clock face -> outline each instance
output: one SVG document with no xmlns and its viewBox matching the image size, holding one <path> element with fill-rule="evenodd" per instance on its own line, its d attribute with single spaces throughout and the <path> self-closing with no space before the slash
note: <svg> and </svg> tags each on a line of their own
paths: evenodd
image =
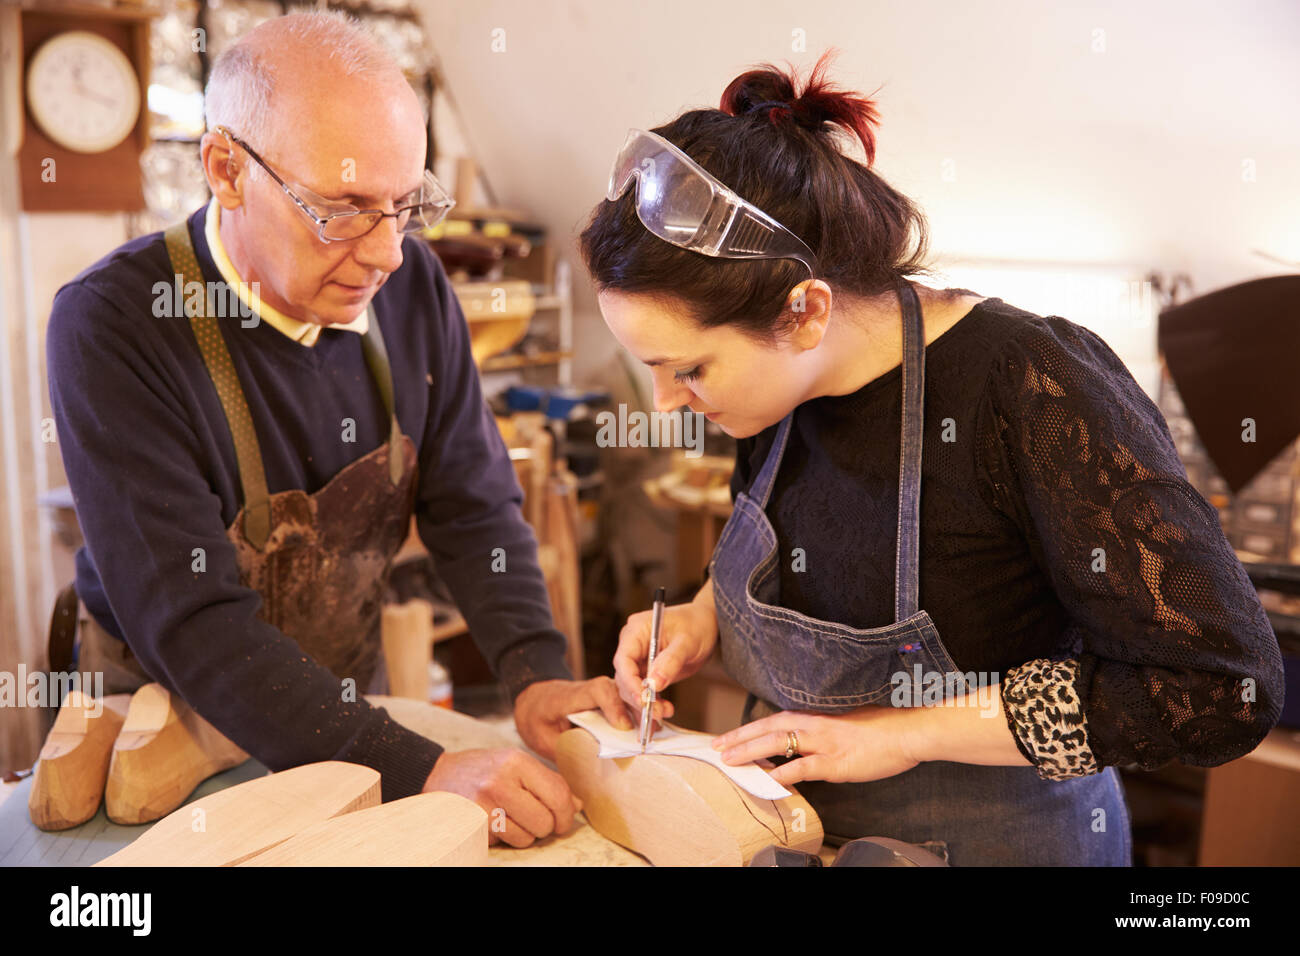
<svg viewBox="0 0 1300 956">
<path fill-rule="evenodd" d="M 83 153 L 101 152 L 116 146 L 135 128 L 140 108 L 139 82 L 135 70 L 121 50 L 102 36 L 84 31 L 69 31 L 55 36 L 45 42 L 31 59 L 27 76 L 27 97 L 32 116 L 43 132 L 64 148 Z"/>
</svg>

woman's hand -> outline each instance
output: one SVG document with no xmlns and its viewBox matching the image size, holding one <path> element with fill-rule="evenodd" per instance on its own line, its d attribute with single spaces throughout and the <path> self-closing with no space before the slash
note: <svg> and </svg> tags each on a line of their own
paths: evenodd
<svg viewBox="0 0 1300 956">
<path fill-rule="evenodd" d="M 914 767 L 921 761 L 913 756 L 912 744 L 923 709 L 872 705 L 839 715 L 824 715 L 795 711 L 784 711 L 750 723 L 715 738 L 712 745 L 729 765 L 737 765 L 786 753 L 790 730 L 796 733 L 798 757 L 770 771 L 770 775 L 784 786 L 806 780 L 822 780 L 830 782 L 865 782 L 891 777 Z"/>
<path fill-rule="evenodd" d="M 671 684 L 694 674 L 708 660 L 717 642 L 718 628 L 711 601 L 697 599 L 689 603 L 664 607 L 658 650 L 651 675 L 644 674 L 649 651 L 653 611 L 647 610 L 630 616 L 620 635 L 618 648 L 614 656 L 615 678 L 620 697 L 639 721 L 642 706 L 641 697 L 644 677 L 654 679 L 656 693 L 660 693 Z M 673 714 L 672 702 L 658 699 L 652 711 L 652 718 L 660 722 Z M 711 600 L 711 582 L 707 587 Z"/>
</svg>

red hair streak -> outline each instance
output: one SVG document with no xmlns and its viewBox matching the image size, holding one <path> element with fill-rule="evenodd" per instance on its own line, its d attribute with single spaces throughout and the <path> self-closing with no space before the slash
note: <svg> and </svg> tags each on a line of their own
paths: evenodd
<svg viewBox="0 0 1300 956">
<path fill-rule="evenodd" d="M 801 92 L 796 95 L 797 72 L 792 65 L 783 71 L 768 63 L 735 78 L 722 94 L 719 109 L 732 116 L 743 115 L 752 105 L 775 101 L 789 105 L 769 108 L 768 117 L 774 125 L 791 118 L 800 125 L 816 133 L 826 121 L 839 126 L 856 137 L 863 146 L 868 168 L 873 164 L 876 148 L 874 128 L 881 124 L 874 100 L 858 93 L 838 88 L 824 76 L 836 51 L 828 50 L 817 60 Z"/>
</svg>

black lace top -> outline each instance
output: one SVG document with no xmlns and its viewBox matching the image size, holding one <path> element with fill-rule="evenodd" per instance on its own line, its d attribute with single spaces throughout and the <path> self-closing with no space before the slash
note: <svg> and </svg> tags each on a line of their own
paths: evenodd
<svg viewBox="0 0 1300 956">
<path fill-rule="evenodd" d="M 1095 333 L 1059 317 L 1039 317 L 994 298 L 983 302 L 927 347 L 922 477 L 920 599 L 958 668 L 1000 684 L 1007 721 L 1022 752 L 1046 779 L 1062 779 L 1125 763 L 1152 769 L 1174 760 L 1212 767 L 1250 752 L 1279 720 L 1284 681 L 1278 644 L 1250 581 L 1223 534 L 1216 510 L 1188 483 L 1164 419 L 1112 350 Z M 768 509 L 781 548 L 781 606 L 863 629 L 893 622 L 901 373 L 898 367 L 849 395 L 818 398 L 799 406 Z M 755 478 L 776 434 L 776 426 L 738 442 L 732 497 Z M 804 549 L 803 568 L 789 557 L 796 547 Z"/>
</svg>

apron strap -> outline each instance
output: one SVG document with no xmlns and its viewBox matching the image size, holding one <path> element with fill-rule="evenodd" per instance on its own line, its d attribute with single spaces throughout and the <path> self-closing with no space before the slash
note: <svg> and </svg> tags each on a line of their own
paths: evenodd
<svg viewBox="0 0 1300 956">
<path fill-rule="evenodd" d="M 780 464 L 783 459 L 797 408 L 787 414 L 780 424 L 770 449 L 758 474 L 751 484 L 749 495 L 756 501 L 761 509 L 765 509 L 772 493 Z"/>
<path fill-rule="evenodd" d="M 391 370 L 381 330 L 372 306 L 368 306 L 369 318 L 368 329 L 362 340 L 363 352 L 368 366 L 378 386 L 386 409 L 390 417 L 389 452 L 389 468 L 390 480 L 395 487 L 401 483 L 405 462 L 401 444 L 401 433 L 395 412 L 394 389 Z"/>
<path fill-rule="evenodd" d="M 172 267 L 182 278 L 185 309 L 206 366 L 222 405 L 235 448 L 244 506 L 244 535 L 260 552 L 269 538 L 271 523 L 271 506 L 262 458 L 251 415 L 228 349 L 216 321 L 206 309 L 207 287 L 200 270 L 186 221 L 182 220 L 165 231 L 165 241 Z M 192 283 L 197 283 L 203 291 L 202 296 L 184 296 L 184 289 Z"/>
<path fill-rule="evenodd" d="M 901 397 L 898 514 L 895 584 L 895 621 L 902 621 L 915 614 L 919 606 L 919 566 L 921 469 L 924 402 L 924 372 L 925 350 L 919 300 L 910 283 L 900 280 L 897 290 L 902 312 L 903 349 Z M 750 494 L 762 509 L 766 508 L 788 441 L 797 409 L 791 411 L 780 424 L 772 446 L 758 475 L 752 483 Z"/>
<path fill-rule="evenodd" d="M 908 281 L 898 280 L 898 292 L 902 313 L 903 344 L 898 535 L 896 555 L 896 621 L 902 621 L 916 613 L 919 605 L 919 568 L 921 468 L 924 409 L 924 380 L 925 346 L 920 306 L 915 290 Z"/>
</svg>

